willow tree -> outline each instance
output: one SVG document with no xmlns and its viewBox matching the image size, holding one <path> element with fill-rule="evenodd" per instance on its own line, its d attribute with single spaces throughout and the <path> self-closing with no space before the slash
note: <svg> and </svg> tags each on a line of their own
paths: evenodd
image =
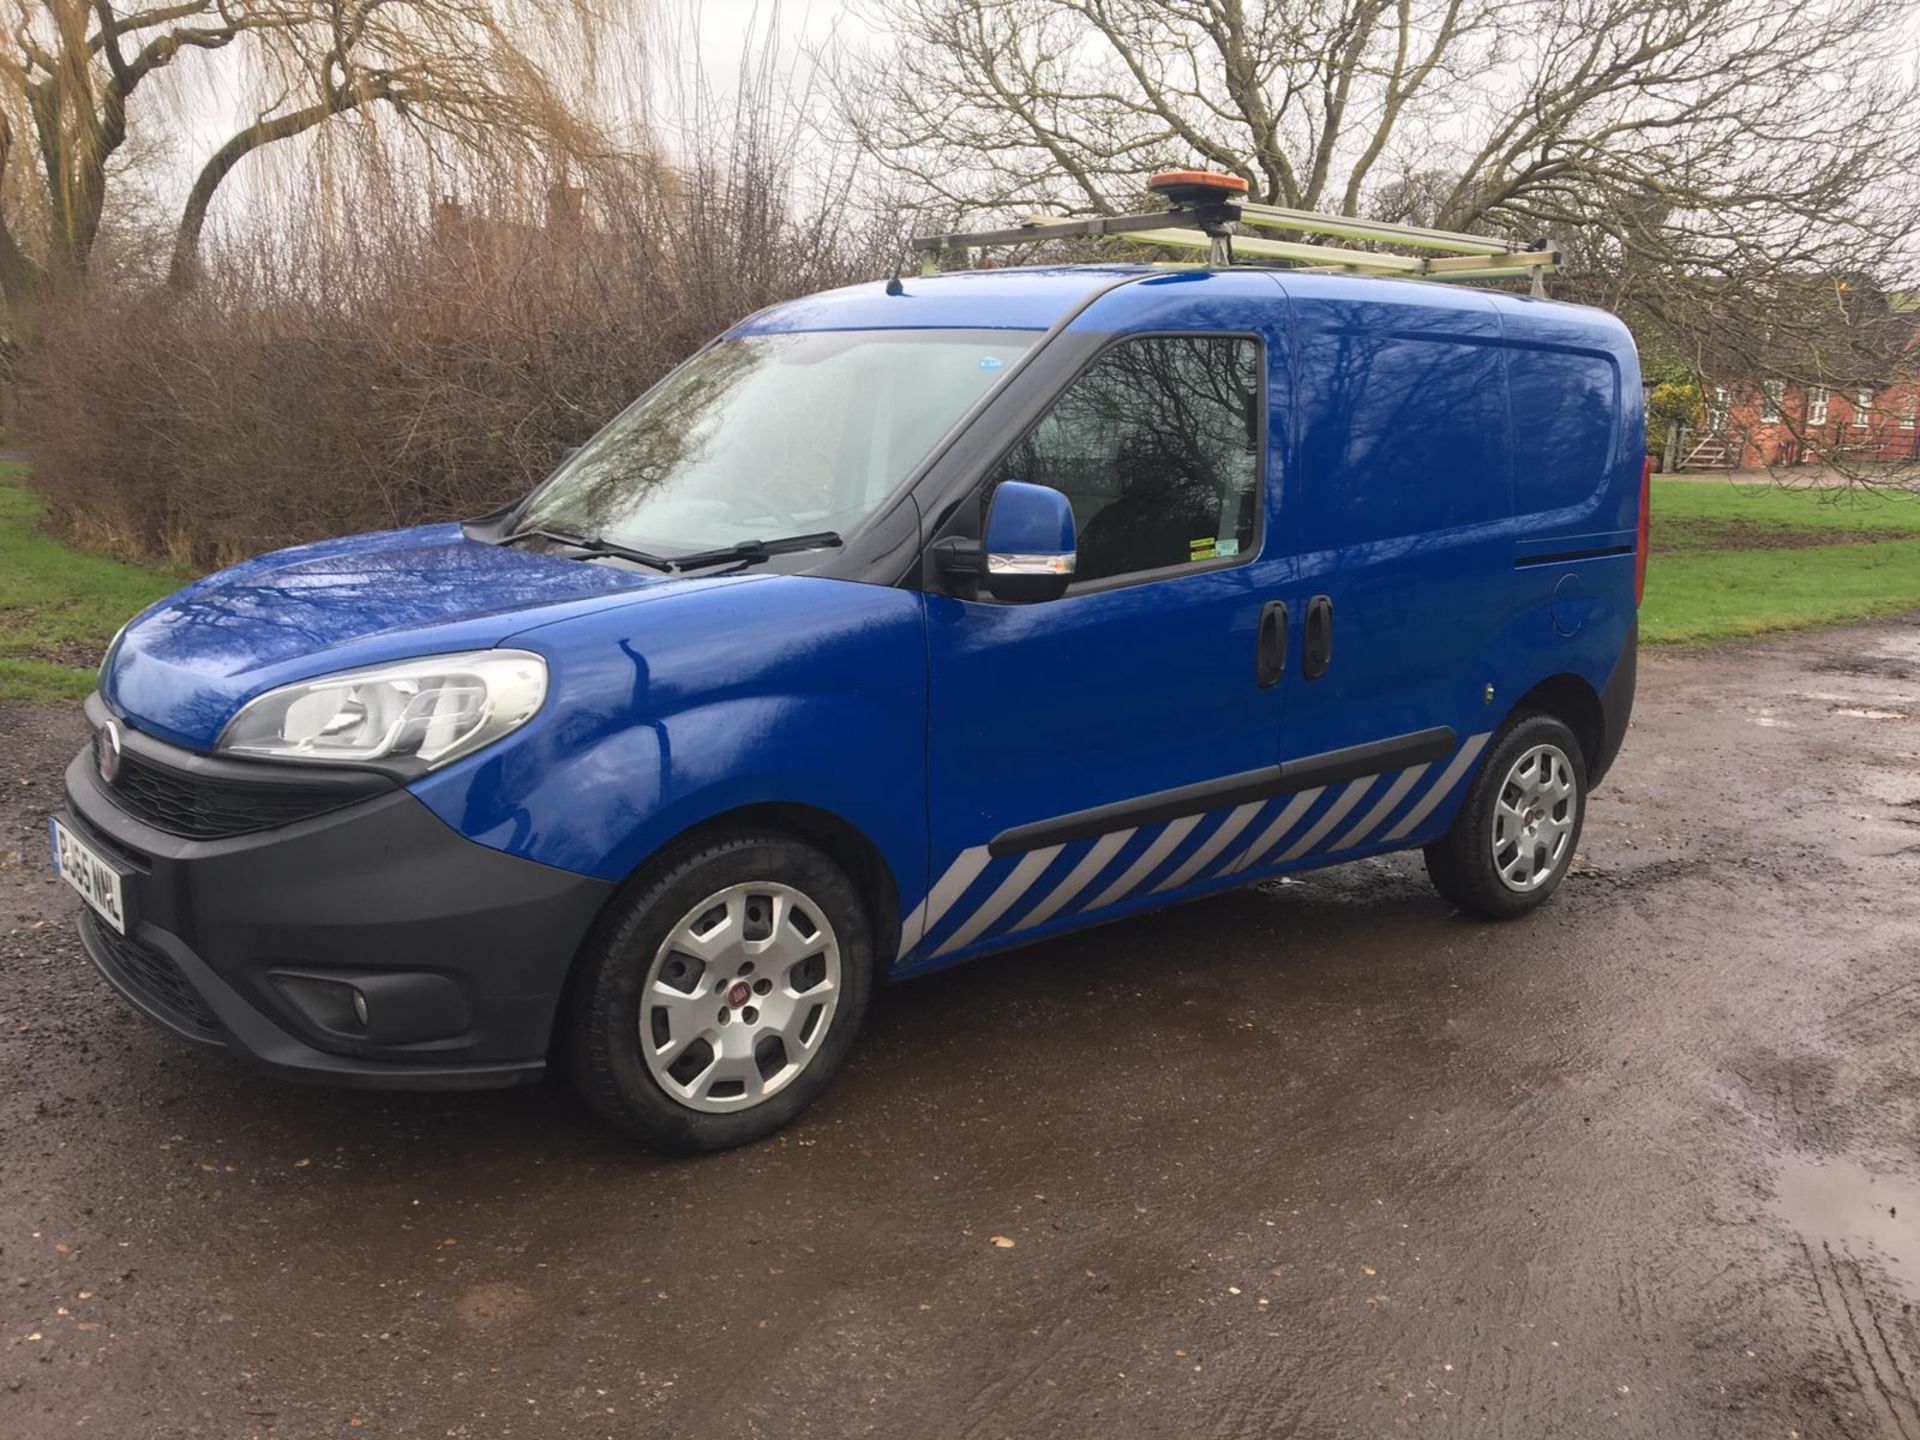
<svg viewBox="0 0 1920 1440">
<path fill-rule="evenodd" d="M 52 0 L 0 0 L 9 21 L 0 40 L 0 291 L 15 315 L 58 279 L 88 269 L 118 174 L 129 153 L 185 152 L 208 111 L 240 114 L 234 132 L 204 155 L 188 156 L 194 179 L 173 225 L 171 279 L 191 284 L 201 234 L 219 189 L 250 154 L 352 116 L 371 133 L 383 124 L 432 145 L 492 156 L 511 150 L 562 155 L 595 142 L 578 102 L 605 20 L 596 0 Z"/>
</svg>

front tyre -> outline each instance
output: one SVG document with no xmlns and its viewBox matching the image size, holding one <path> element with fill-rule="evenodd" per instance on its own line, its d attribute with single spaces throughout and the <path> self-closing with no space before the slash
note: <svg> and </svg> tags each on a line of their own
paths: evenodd
<svg viewBox="0 0 1920 1440">
<path fill-rule="evenodd" d="M 1522 714 L 1508 727 L 1482 766 L 1448 834 L 1424 849 L 1429 875 L 1439 893 L 1462 909 L 1487 918 L 1513 918 L 1537 908 L 1555 892 L 1571 865 L 1583 823 L 1587 783 L 1585 761 L 1578 741 L 1566 724 L 1547 714 Z"/>
<path fill-rule="evenodd" d="M 622 1132 L 656 1149 L 679 1153 L 715 1152 L 760 1139 L 788 1122 L 821 1093 L 849 1052 L 865 1011 L 874 973 L 872 927 L 854 885 L 833 861 L 810 845 L 776 834 L 740 834 L 711 839 L 663 858 L 603 923 L 585 953 L 571 1018 L 571 1051 L 576 1084 L 589 1103 Z"/>
</svg>

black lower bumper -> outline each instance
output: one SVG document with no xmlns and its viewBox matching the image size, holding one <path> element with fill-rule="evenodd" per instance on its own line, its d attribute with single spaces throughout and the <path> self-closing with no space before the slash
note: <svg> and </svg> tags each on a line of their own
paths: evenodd
<svg viewBox="0 0 1920 1440">
<path fill-rule="evenodd" d="M 139 1008 L 185 1040 L 238 1052 L 282 1076 L 350 1086 L 421 1089 L 491 1088 L 530 1082 L 543 1072 L 557 1005 L 575 953 L 612 886 L 511 856 L 461 837 L 404 789 L 395 788 L 300 822 L 227 838 L 191 839 L 167 833 L 116 804 L 89 751 L 81 753 L 66 773 L 69 827 L 122 870 L 126 934 L 89 915 L 81 924 L 87 952 L 106 977 Z"/>
</svg>

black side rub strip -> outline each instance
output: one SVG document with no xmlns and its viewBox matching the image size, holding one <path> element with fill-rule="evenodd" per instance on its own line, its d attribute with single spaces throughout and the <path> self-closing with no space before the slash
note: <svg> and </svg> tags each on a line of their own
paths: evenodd
<svg viewBox="0 0 1920 1440">
<path fill-rule="evenodd" d="M 1443 726 L 1291 760 L 1279 764 L 1075 812 L 1005 830 L 989 841 L 989 854 L 998 857 L 1105 834 L 1114 830 L 1146 825 L 1442 759 L 1456 748 L 1456 734 L 1451 728 Z"/>
<path fill-rule="evenodd" d="M 1631 543 L 1560 552 L 1544 555 L 1520 557 L 1514 561 L 1515 568 L 1558 564 L 1590 559 L 1629 555 L 1634 554 L 1635 548 Z"/>
</svg>

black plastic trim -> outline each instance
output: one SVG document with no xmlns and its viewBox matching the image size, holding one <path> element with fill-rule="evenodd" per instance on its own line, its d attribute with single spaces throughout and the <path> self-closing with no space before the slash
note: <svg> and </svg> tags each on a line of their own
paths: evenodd
<svg viewBox="0 0 1920 1440">
<path fill-rule="evenodd" d="M 227 1046 L 216 1016 L 174 961 L 163 952 L 130 936 L 117 934 L 90 911 L 81 912 L 80 934 L 84 951 L 99 970 L 138 1010 L 182 1039 L 217 1050 Z"/>
<path fill-rule="evenodd" d="M 1629 726 L 1637 684 L 1637 616 L 1630 629 L 1619 656 L 1600 693 L 1599 699 L 1602 716 L 1602 739 L 1599 753 L 1587 759 L 1589 789 L 1597 786 L 1610 769 L 1622 746 Z"/>
<path fill-rule="evenodd" d="M 1533 556 L 1519 557 L 1514 562 L 1514 568 L 1524 568 L 1635 554 L 1635 546 L 1630 544 L 1605 546 Z"/>
<path fill-rule="evenodd" d="M 1458 738 L 1451 728 L 1443 726 L 1286 761 L 1275 765 L 1150 794 L 1007 829 L 989 841 L 989 854 L 998 857 L 1097 836 L 1119 829 L 1150 824 L 1418 764 L 1434 762 L 1453 752 Z"/>
<path fill-rule="evenodd" d="M 408 790 L 390 788 L 325 814 L 268 831 L 210 840 L 171 835 L 112 804 L 88 746 L 67 767 L 65 826 L 127 866 L 128 939 L 169 962 L 214 1015 L 229 1047 L 280 1075 L 348 1085 L 396 1088 L 473 1088 L 519 1083 L 542 1073 L 561 992 L 583 938 L 614 890 L 612 883 L 507 854 L 459 835 Z M 328 1029 L 291 1001 L 275 977 L 290 973 L 408 991 L 391 1028 L 382 1023 L 360 1037 Z M 94 945 L 90 949 L 100 967 L 150 1015 L 156 1008 Z M 178 1017 L 160 1016 L 178 1034 Z"/>
</svg>

